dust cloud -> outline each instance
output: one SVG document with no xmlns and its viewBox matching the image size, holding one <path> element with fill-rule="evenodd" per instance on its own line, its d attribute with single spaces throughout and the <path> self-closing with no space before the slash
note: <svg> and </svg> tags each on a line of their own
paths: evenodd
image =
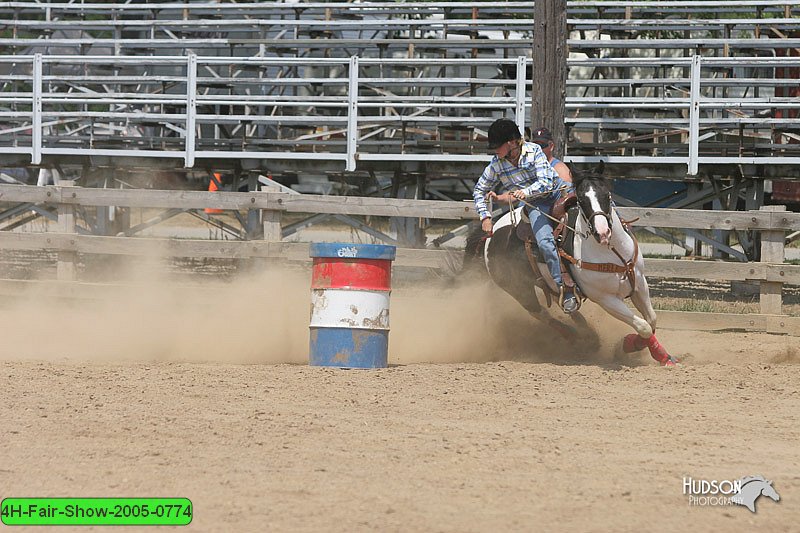
<svg viewBox="0 0 800 533">
<path fill-rule="evenodd" d="M 160 257 L 139 258 L 110 262 L 105 271 L 95 266 L 83 270 L 80 283 L 29 282 L 24 290 L 5 290 L 0 300 L 0 317 L 4 325 L 0 354 L 2 360 L 184 361 L 247 364 L 306 364 L 309 357 L 310 265 L 262 262 L 224 275 L 209 273 L 182 278 Z M 389 364 L 519 361 L 590 364 L 654 364 L 645 351 L 631 355 L 621 353 L 621 339 L 631 330 L 589 302 L 581 311 L 598 337 L 591 339 L 566 340 L 548 324 L 530 316 L 514 299 L 485 278 L 462 280 L 431 278 L 411 282 L 396 275 L 390 305 Z M 660 330 L 659 338 L 669 351 L 690 365 L 735 361 L 741 364 L 765 361 L 775 364 L 798 363 L 797 351 L 787 337 L 737 333 L 734 343 L 721 334 Z M 550 314 L 564 324 L 576 325 L 553 307 Z"/>
<path fill-rule="evenodd" d="M 582 360 L 601 358 L 596 346 L 591 347 L 565 341 L 551 326 L 530 316 L 515 300 L 490 281 L 474 281 L 451 289 L 430 288 L 392 294 L 392 330 L 390 336 L 390 362 L 403 363 L 428 362 L 432 363 L 483 362 L 505 360 L 531 361 Z M 552 315 L 557 317 L 560 313 L 554 305 Z"/>
<path fill-rule="evenodd" d="M 53 285 L 29 289 L 13 300 L 7 300 L 0 311 L 5 327 L 0 352 L 2 358 L 48 359 L 153 360 L 252 363 L 299 363 L 307 360 L 310 274 L 267 267 L 262 273 L 244 276 L 232 282 L 203 281 L 199 284 L 180 284 L 153 275 L 153 269 L 147 269 L 147 274 L 116 284 L 77 283 L 70 285 L 69 298 L 53 298 Z"/>
<path fill-rule="evenodd" d="M 5 328 L 0 350 L 0 358 L 46 360 L 72 359 L 112 361 L 123 360 L 252 363 L 307 363 L 308 357 L 310 294 L 310 266 L 266 263 L 218 281 L 214 276 L 196 277 L 187 282 L 178 282 L 160 257 L 142 257 L 109 263 L 105 272 L 96 265 L 85 269 L 79 283 L 38 282 L 2 300 L 0 312 Z M 530 317 L 512 298 L 484 278 L 458 284 L 439 279 L 415 283 L 396 283 L 391 297 L 390 364 L 476 362 L 503 360 L 555 360 L 574 355 L 575 345 L 564 342 L 549 326 Z"/>
</svg>

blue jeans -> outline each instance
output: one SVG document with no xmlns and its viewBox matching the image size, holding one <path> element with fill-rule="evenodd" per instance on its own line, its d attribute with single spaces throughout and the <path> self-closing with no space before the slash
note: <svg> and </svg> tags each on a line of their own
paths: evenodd
<svg viewBox="0 0 800 533">
<path fill-rule="evenodd" d="M 546 264 L 556 284 L 560 286 L 562 282 L 560 262 L 553 234 L 553 229 L 548 218 L 541 212 L 548 213 L 554 202 L 540 202 L 532 203 L 542 212 L 529 208 L 528 213 L 533 233 L 538 247 L 542 252 Z"/>
<path fill-rule="evenodd" d="M 552 207 L 561 194 L 566 194 L 567 190 L 560 193 L 556 193 L 546 198 L 530 203 L 538 209 L 528 209 L 527 211 L 538 248 L 542 251 L 543 257 L 552 277 L 558 286 L 561 286 L 562 282 L 560 261 L 557 250 L 550 221 L 543 213 L 549 214 Z M 554 187 L 559 188 L 569 184 L 557 178 Z"/>
</svg>

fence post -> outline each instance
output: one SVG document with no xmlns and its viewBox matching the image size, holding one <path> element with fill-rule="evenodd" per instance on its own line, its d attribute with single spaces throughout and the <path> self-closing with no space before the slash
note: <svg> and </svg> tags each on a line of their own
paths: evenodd
<svg viewBox="0 0 800 533">
<path fill-rule="evenodd" d="M 259 209 L 247 209 L 246 229 L 247 239 L 257 239 L 260 235 L 262 229 L 259 225 Z M 253 173 L 249 173 L 248 178 L 248 192 L 254 192 L 259 189 L 258 185 L 257 176 Z M 235 187 L 234 190 L 238 190 Z"/>
<path fill-rule="evenodd" d="M 699 141 L 700 90 L 701 72 L 701 56 L 695 54 L 692 58 L 691 69 L 690 102 L 688 149 L 689 154 L 688 171 L 688 175 L 697 175 L 698 171 Z"/>
<path fill-rule="evenodd" d="M 76 273 L 77 253 L 73 251 L 59 250 L 57 253 L 57 280 L 62 281 L 76 281 Z M 58 203 L 57 214 L 59 231 L 64 234 L 76 234 L 75 213 L 75 209 L 73 204 Z M 71 180 L 63 180 L 59 182 L 59 186 L 64 188 L 73 187 L 75 182 Z M 70 240 L 71 245 L 75 240 Z M 67 194 L 62 191 L 62 195 Z"/>
<path fill-rule="evenodd" d="M 263 240 L 270 242 L 280 242 L 282 238 L 281 219 L 282 215 L 282 211 L 269 209 L 262 209 Z M 264 192 L 281 192 L 280 188 L 267 185 L 263 185 L 260 189 Z"/>
<path fill-rule="evenodd" d="M 771 230 L 761 231 L 761 262 L 768 263 L 783 263 L 785 259 L 785 232 L 782 228 L 777 230 Z M 760 281 L 760 310 L 761 314 L 766 314 L 777 315 L 782 314 L 782 282 Z M 776 206 L 764 206 L 759 209 L 765 211 L 778 212 L 786 210 L 786 206 Z"/>
</svg>

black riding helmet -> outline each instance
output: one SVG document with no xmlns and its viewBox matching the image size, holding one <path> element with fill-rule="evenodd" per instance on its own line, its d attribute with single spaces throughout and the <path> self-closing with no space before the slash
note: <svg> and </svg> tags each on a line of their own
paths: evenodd
<svg viewBox="0 0 800 533">
<path fill-rule="evenodd" d="M 490 150 L 495 150 L 503 144 L 511 140 L 519 139 L 522 137 L 516 123 L 509 119 L 503 118 L 497 120 L 490 125 L 488 132 L 488 143 L 487 148 Z"/>
</svg>

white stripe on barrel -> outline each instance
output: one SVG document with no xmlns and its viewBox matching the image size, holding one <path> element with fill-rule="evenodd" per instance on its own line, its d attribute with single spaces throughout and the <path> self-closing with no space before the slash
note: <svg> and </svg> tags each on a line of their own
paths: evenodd
<svg viewBox="0 0 800 533">
<path fill-rule="evenodd" d="M 389 311 L 390 293 L 386 291 L 360 291 L 344 289 L 313 289 L 311 300 L 311 327 L 345 327 L 378 330 L 389 329 Z"/>
</svg>

